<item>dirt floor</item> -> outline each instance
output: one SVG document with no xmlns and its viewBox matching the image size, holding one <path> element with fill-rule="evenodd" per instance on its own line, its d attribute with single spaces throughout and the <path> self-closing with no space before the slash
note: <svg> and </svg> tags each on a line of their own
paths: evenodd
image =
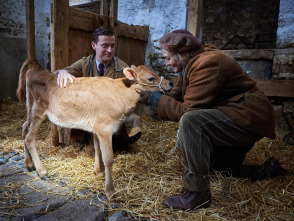
<svg viewBox="0 0 294 221">
<path fill-rule="evenodd" d="M 189 212 L 172 210 L 164 207 L 162 203 L 165 198 L 178 194 L 182 187 L 181 175 L 184 170 L 181 154 L 178 149 L 173 155 L 167 155 L 176 145 L 178 124 L 171 122 L 160 122 L 143 115 L 143 133 L 141 139 L 135 144 L 131 146 L 129 150 L 115 153 L 115 160 L 113 168 L 113 175 L 116 190 L 115 199 L 121 206 L 113 211 L 121 210 L 129 213 L 138 218 L 143 217 L 149 220 L 252 220 L 294 220 L 294 175 L 289 175 L 268 180 L 258 181 L 253 183 L 245 179 L 240 179 L 218 175 L 211 176 L 211 188 L 213 196 L 212 205 L 207 208 Z M 84 146 L 77 142 L 65 147 L 55 147 L 51 144 L 50 129 L 50 123 L 47 119 L 42 124 L 38 134 L 36 144 L 42 161 L 48 172 L 48 175 L 56 177 L 56 182 L 63 182 L 71 188 L 72 194 L 77 193 L 81 190 L 87 190 L 85 194 L 91 197 L 95 194 L 104 193 L 104 172 L 95 177 L 93 170 L 94 160 L 94 151 L 92 145 Z M 23 153 L 23 142 L 21 138 L 22 125 L 26 119 L 25 105 L 5 98 L 1 101 L 0 120 L 0 152 L 16 152 Z M 248 153 L 244 163 L 248 164 L 259 165 L 272 156 L 279 160 L 283 167 L 294 173 L 294 146 L 287 146 L 278 136 L 275 140 L 263 139 L 256 144 L 252 150 Z"/>
</svg>

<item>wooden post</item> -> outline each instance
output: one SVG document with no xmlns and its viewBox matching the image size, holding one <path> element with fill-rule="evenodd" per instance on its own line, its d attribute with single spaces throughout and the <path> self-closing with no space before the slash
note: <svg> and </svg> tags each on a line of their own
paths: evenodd
<svg viewBox="0 0 294 221">
<path fill-rule="evenodd" d="M 201 26 L 202 8 L 203 4 L 203 0 L 189 0 L 188 14 L 187 23 L 187 30 L 193 34 L 193 35 L 201 40 L 202 37 L 200 35 Z"/>
<path fill-rule="evenodd" d="M 118 46 L 117 35 L 117 31 L 118 27 L 117 29 L 118 24 L 117 20 L 118 8 L 118 0 L 111 0 L 110 9 L 110 16 L 109 14 L 110 20 L 110 24 L 111 28 L 113 31 L 115 36 L 116 42 L 115 41 L 116 45 L 116 49 Z"/>
<path fill-rule="evenodd" d="M 113 24 L 117 21 L 118 7 L 118 0 L 111 0 L 110 9 L 110 13 L 109 17 L 113 19 Z"/>
<path fill-rule="evenodd" d="M 69 65 L 69 0 L 50 0 L 51 7 L 50 5 L 51 11 L 51 72 L 65 67 Z"/>
<path fill-rule="evenodd" d="M 26 20 L 27 38 L 27 53 L 28 59 L 35 59 L 35 25 L 34 6 L 34 0 L 26 0 L 25 4 L 26 6 Z"/>
<path fill-rule="evenodd" d="M 108 13 L 107 0 L 101 0 L 100 3 L 100 15 L 108 16 Z"/>
</svg>

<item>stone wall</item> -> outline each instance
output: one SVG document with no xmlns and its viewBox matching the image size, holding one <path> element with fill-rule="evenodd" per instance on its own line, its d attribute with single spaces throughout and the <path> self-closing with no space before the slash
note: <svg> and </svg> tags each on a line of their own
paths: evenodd
<svg viewBox="0 0 294 221">
<path fill-rule="evenodd" d="M 279 6 L 279 0 L 247 0 L 243 1 L 227 0 L 220 1 L 216 0 L 203 0 L 204 7 L 203 32 L 203 37 L 202 41 L 205 43 L 210 43 L 220 48 L 221 48 L 237 35 L 241 36 L 246 38 L 235 38 L 236 45 L 232 44 L 228 45 L 226 49 L 244 49 L 252 47 L 259 48 L 268 48 L 270 49 L 275 48 L 276 32 L 278 26 Z M 258 42 L 254 42 L 258 36 L 261 41 L 268 41 L 266 42 L 260 42 L 260 46 L 258 46 Z M 246 45 L 246 40 L 251 44 Z"/>
<path fill-rule="evenodd" d="M 276 41 L 277 48 L 285 48 L 294 47 L 294 5 L 293 0 L 281 0 L 280 3 L 280 8 L 279 6 L 280 11 L 278 24 L 277 35 L 277 43 Z"/>
<path fill-rule="evenodd" d="M 294 80 L 294 4 L 293 0 L 281 0 L 280 5 L 280 11 L 278 23 L 277 35 L 277 39 L 276 44 L 277 48 L 281 49 L 279 53 L 274 56 L 273 61 L 273 79 L 290 79 Z"/>
<path fill-rule="evenodd" d="M 279 10 L 280 10 L 278 23 L 277 36 L 277 40 L 276 45 L 278 49 L 279 47 L 278 53 L 275 54 L 273 58 L 273 68 L 272 70 L 273 74 L 272 78 L 282 80 L 293 80 L 293 87 L 294 85 L 294 0 L 281 0 Z M 271 100 L 274 105 L 276 112 L 276 120 L 277 126 L 276 126 L 278 134 L 283 137 L 286 142 L 290 144 L 294 144 L 294 98 L 286 98 L 282 99 L 273 99 Z"/>
</svg>

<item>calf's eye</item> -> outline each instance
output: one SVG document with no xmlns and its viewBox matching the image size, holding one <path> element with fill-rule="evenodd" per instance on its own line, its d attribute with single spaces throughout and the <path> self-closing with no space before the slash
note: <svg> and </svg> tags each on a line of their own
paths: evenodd
<svg viewBox="0 0 294 221">
<path fill-rule="evenodd" d="M 148 81 L 150 81 L 150 82 L 155 80 L 155 78 L 154 77 L 150 77 L 149 76 Z"/>
</svg>

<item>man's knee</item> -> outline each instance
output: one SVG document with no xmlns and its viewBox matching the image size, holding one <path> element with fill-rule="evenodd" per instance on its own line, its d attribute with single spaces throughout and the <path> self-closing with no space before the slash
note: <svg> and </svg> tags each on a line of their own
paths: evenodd
<svg viewBox="0 0 294 221">
<path fill-rule="evenodd" d="M 180 128 L 184 128 L 191 123 L 190 118 L 190 113 L 188 112 L 186 113 L 180 118 L 179 125 Z"/>
<path fill-rule="evenodd" d="M 202 124 L 197 122 L 200 122 L 200 112 L 196 111 L 189 111 L 182 115 L 182 116 L 179 122 L 179 127 L 183 129 L 193 127 L 195 129 Z"/>
</svg>

